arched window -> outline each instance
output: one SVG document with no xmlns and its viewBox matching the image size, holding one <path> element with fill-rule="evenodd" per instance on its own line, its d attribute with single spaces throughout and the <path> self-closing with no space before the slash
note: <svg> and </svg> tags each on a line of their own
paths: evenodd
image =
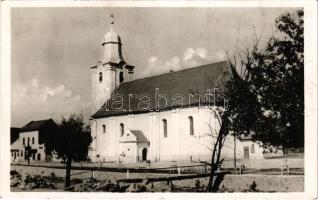
<svg viewBox="0 0 318 200">
<path fill-rule="evenodd" d="M 99 74 L 99 80 L 101 83 L 103 79 L 103 75 L 101 71 Z"/>
<path fill-rule="evenodd" d="M 190 135 L 194 135 L 194 128 L 193 117 L 191 116 L 188 117 L 189 121 L 189 129 Z"/>
<path fill-rule="evenodd" d="M 102 125 L 103 133 L 106 133 L 106 125 Z"/>
<path fill-rule="evenodd" d="M 120 125 L 120 132 L 121 138 L 124 134 L 124 124 L 122 122 Z"/>
<path fill-rule="evenodd" d="M 255 153 L 255 145 L 253 144 L 251 144 L 251 153 Z"/>
<path fill-rule="evenodd" d="M 164 119 L 162 121 L 163 128 L 162 126 L 163 129 L 164 137 L 167 137 L 167 121 L 168 120 Z"/>
<path fill-rule="evenodd" d="M 119 80 L 121 84 L 124 80 L 123 72 L 120 72 L 119 75 Z"/>
</svg>

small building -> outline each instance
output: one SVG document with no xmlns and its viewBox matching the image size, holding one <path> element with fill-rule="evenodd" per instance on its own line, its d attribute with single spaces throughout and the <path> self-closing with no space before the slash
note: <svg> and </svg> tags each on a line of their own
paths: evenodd
<svg viewBox="0 0 318 200">
<path fill-rule="evenodd" d="M 45 161 L 49 159 L 45 152 L 45 144 L 51 136 L 59 130 L 59 128 L 57 124 L 51 119 L 50 119 L 45 120 L 33 121 L 30 122 L 20 129 L 18 144 L 15 144 L 16 148 L 18 148 L 19 152 L 18 155 L 20 155 L 19 157 L 19 161 L 26 161 L 30 158 L 30 161 Z"/>
<path fill-rule="evenodd" d="M 144 134 L 139 130 L 127 130 L 126 135 L 125 133 L 121 139 L 120 137 L 120 144 L 122 145 L 123 149 L 127 149 L 127 151 L 122 153 L 122 161 L 125 162 L 135 162 L 146 161 L 147 159 L 147 152 L 149 148 L 150 144 L 150 142 Z"/>
<path fill-rule="evenodd" d="M 263 152 L 264 154 L 264 150 L 261 146 L 261 145 L 253 141 L 251 136 L 243 136 L 239 138 L 238 152 L 237 153 L 239 158 L 244 159 L 257 159 L 264 158 Z"/>
</svg>

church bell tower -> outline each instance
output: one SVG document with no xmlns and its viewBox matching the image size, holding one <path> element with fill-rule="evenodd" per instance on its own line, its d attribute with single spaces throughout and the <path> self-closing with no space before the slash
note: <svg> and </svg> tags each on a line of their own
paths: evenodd
<svg viewBox="0 0 318 200">
<path fill-rule="evenodd" d="M 134 66 L 127 65 L 122 55 L 122 45 L 120 36 L 114 31 L 114 16 L 115 15 L 111 14 L 110 27 L 110 31 L 105 34 L 102 43 L 102 52 L 101 57 L 98 62 L 94 67 L 91 67 L 92 75 L 92 110 L 93 114 L 103 106 L 106 101 L 110 99 L 112 94 L 119 86 L 122 82 L 126 81 L 125 79 L 129 77 L 131 79 L 133 72 Z"/>
</svg>

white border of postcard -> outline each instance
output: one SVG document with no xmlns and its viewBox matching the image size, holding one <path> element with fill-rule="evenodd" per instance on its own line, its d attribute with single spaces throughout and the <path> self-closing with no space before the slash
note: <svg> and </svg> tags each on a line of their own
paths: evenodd
<svg viewBox="0 0 318 200">
<path fill-rule="evenodd" d="M 138 199 L 234 199 L 312 199 L 317 198 L 317 94 L 317 2 L 312 0 L 310 1 L 54 1 L 1 1 L 1 53 L 0 90 L 1 94 L 0 109 L 0 143 L 1 141 L 0 150 L 1 165 L 0 178 L 0 197 L 11 198 L 41 199 L 47 198 L 54 199 Z M 10 111 L 10 90 L 11 86 L 10 77 L 10 54 L 11 50 L 10 43 L 10 8 L 14 7 L 304 7 L 305 25 L 305 157 L 305 191 L 300 193 L 77 193 L 55 192 L 10 192 L 10 179 L 9 175 L 10 167 L 10 120 L 11 116 Z"/>
</svg>

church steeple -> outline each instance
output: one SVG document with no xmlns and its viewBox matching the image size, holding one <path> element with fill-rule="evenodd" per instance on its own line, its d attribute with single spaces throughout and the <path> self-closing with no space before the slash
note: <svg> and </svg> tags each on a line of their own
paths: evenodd
<svg viewBox="0 0 318 200">
<path fill-rule="evenodd" d="M 114 31 L 114 16 L 115 15 L 111 14 L 110 19 L 110 31 L 104 35 L 102 46 L 102 54 L 96 66 L 92 67 L 92 102 L 92 111 L 95 112 L 102 107 L 102 105 L 111 98 L 112 93 L 125 81 L 128 81 L 133 79 L 134 66 L 128 65 L 124 60 L 122 54 L 122 45 L 120 36 Z"/>
<path fill-rule="evenodd" d="M 123 59 L 121 47 L 122 45 L 120 36 L 114 31 L 114 16 L 112 13 L 110 16 L 110 31 L 104 35 L 103 41 L 102 44 L 103 47 L 102 54 L 100 61 L 103 64 L 117 65 L 117 67 L 122 67 L 125 63 L 124 59 Z"/>
</svg>

